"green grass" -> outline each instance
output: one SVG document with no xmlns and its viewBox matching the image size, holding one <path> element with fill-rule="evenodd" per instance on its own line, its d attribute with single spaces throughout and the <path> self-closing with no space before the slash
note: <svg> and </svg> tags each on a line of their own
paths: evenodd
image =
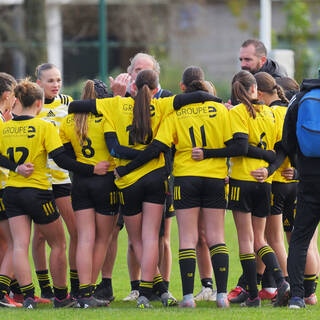
<svg viewBox="0 0 320 320">
<path fill-rule="evenodd" d="M 134 303 L 125 303 L 120 300 L 130 292 L 130 285 L 126 262 L 126 248 L 127 240 L 126 231 L 122 229 L 119 239 L 119 249 L 113 276 L 113 286 L 116 299 L 109 308 L 91 309 L 71 309 L 55 310 L 49 305 L 41 305 L 37 310 L 13 309 L 0 309 L 0 319 L 13 320 L 50 320 L 63 319 L 67 320 L 72 319 L 82 320 L 99 319 L 117 319 L 121 320 L 132 319 L 164 320 L 169 319 L 194 319 L 209 320 L 244 319 L 248 320 L 255 319 L 265 319 L 269 320 L 280 319 L 320 319 L 320 306 L 316 306 L 308 307 L 304 310 L 290 310 L 286 308 L 274 308 L 264 303 L 263 307 L 259 309 L 245 309 L 232 305 L 230 309 L 226 310 L 217 309 L 215 303 L 205 302 L 197 303 L 197 308 L 193 310 L 174 308 L 163 308 L 160 303 L 152 303 L 154 307 L 152 310 L 137 310 Z M 235 286 L 241 268 L 238 256 L 238 249 L 236 233 L 231 213 L 228 213 L 226 220 L 226 239 L 230 255 L 230 272 L 229 277 L 228 290 Z M 170 290 L 177 299 L 181 299 L 181 288 L 179 266 L 177 257 L 178 247 L 178 239 L 177 226 L 175 220 L 173 220 L 172 227 L 172 236 L 171 240 L 173 257 L 172 271 L 170 285 Z M 199 291 L 201 287 L 198 273 L 195 280 L 195 294 Z M 36 277 L 34 283 L 37 284 Z"/>
</svg>

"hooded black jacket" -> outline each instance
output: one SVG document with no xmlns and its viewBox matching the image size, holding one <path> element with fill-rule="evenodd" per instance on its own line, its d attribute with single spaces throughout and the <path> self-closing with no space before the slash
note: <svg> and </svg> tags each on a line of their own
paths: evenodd
<svg viewBox="0 0 320 320">
<path fill-rule="evenodd" d="M 276 79 L 277 78 L 287 77 L 287 73 L 286 70 L 275 61 L 269 58 L 268 58 L 265 63 L 262 67 L 258 72 L 266 72 Z"/>
<path fill-rule="evenodd" d="M 309 91 L 314 88 L 320 88 L 320 79 L 304 79 L 302 83 L 300 88 L 300 92 L 293 97 L 290 102 L 286 115 L 284 122 L 283 132 L 282 139 L 282 145 L 289 156 L 293 166 L 296 167 L 299 173 L 299 179 L 305 181 L 319 181 L 320 177 L 320 158 L 315 158 L 307 157 L 302 154 L 298 144 L 296 133 L 296 126 L 298 114 L 299 103 L 302 97 Z M 319 106 L 319 113 L 320 111 L 320 104 Z"/>
</svg>

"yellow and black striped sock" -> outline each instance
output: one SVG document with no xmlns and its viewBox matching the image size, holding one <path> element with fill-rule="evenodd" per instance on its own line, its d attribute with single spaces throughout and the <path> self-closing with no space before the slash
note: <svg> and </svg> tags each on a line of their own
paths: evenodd
<svg viewBox="0 0 320 320">
<path fill-rule="evenodd" d="M 278 288 L 284 280 L 283 274 L 276 256 L 274 252 L 270 246 L 264 246 L 257 251 L 257 254 L 262 260 L 266 266 L 267 269 L 271 271 L 277 285 Z"/>
<path fill-rule="evenodd" d="M 82 297 L 90 297 L 92 294 L 94 286 L 91 284 L 80 284 L 79 289 L 79 295 Z"/>
<path fill-rule="evenodd" d="M 215 245 L 210 247 L 210 252 L 212 264 L 216 282 L 217 292 L 218 293 L 226 293 L 227 291 L 228 272 L 229 270 L 229 253 L 227 248 L 225 244 L 217 244 Z"/>
<path fill-rule="evenodd" d="M 167 289 L 163 279 L 161 275 L 159 274 L 160 275 L 156 275 L 153 280 L 153 289 L 160 297 L 163 293 L 167 292 Z"/>
<path fill-rule="evenodd" d="M 139 296 L 144 296 L 148 299 L 150 299 L 151 295 L 152 295 L 153 283 L 152 281 L 147 281 L 141 280 L 139 286 Z"/>
<path fill-rule="evenodd" d="M 10 286 L 10 290 L 15 294 L 22 294 L 18 281 L 16 279 L 12 279 L 14 280 L 11 280 Z"/>
<path fill-rule="evenodd" d="M 42 292 L 48 292 L 48 291 L 52 292 L 52 287 L 51 289 L 49 274 L 48 270 L 37 270 L 36 273 L 38 280 L 41 291 Z"/>
<path fill-rule="evenodd" d="M 71 293 L 73 296 L 77 296 L 79 293 L 79 278 L 77 270 L 75 269 L 71 270 L 70 268 L 70 277 Z"/>
<path fill-rule="evenodd" d="M 255 299 L 258 295 L 257 283 L 256 270 L 256 262 L 255 253 L 243 254 L 240 253 L 240 261 L 242 266 L 243 272 L 243 274 L 246 280 L 248 288 L 248 291 L 250 299 Z"/>
<path fill-rule="evenodd" d="M 305 293 L 305 297 L 308 297 L 315 292 L 315 288 L 316 274 L 311 274 L 307 275 L 304 275 L 304 280 L 303 284 Z"/>
<path fill-rule="evenodd" d="M 68 290 L 67 286 L 59 287 L 58 287 L 54 285 L 53 288 L 55 297 L 59 300 L 62 300 L 66 298 L 68 294 Z"/>
<path fill-rule="evenodd" d="M 194 276 L 196 264 L 196 250 L 193 248 L 189 249 L 180 249 L 179 252 L 179 261 L 181 278 L 182 282 L 183 294 L 184 296 L 188 294 L 193 294 L 194 286 Z"/>
<path fill-rule="evenodd" d="M 0 275 L 0 297 L 2 298 L 5 296 L 3 295 L 9 294 L 10 290 L 10 288 L 11 278 L 5 275 Z"/>
<path fill-rule="evenodd" d="M 34 299 L 34 296 L 35 288 L 33 284 L 34 283 L 30 283 L 30 284 L 23 286 L 20 287 L 22 293 L 24 297 L 24 301 L 25 300 L 30 297 L 33 299 Z"/>
</svg>

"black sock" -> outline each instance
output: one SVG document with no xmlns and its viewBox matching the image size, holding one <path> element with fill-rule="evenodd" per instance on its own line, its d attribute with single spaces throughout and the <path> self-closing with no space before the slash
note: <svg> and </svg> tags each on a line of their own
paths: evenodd
<svg viewBox="0 0 320 320">
<path fill-rule="evenodd" d="M 167 291 L 169 290 L 169 281 L 164 281 L 166 280 L 163 281 L 166 287 Z"/>
<path fill-rule="evenodd" d="M 290 281 L 289 276 L 285 276 L 285 281 L 287 281 L 290 285 Z"/>
<path fill-rule="evenodd" d="M 153 282 L 151 281 L 146 281 L 142 280 L 140 281 L 139 290 L 139 296 L 145 296 L 149 301 L 152 294 L 153 286 Z"/>
<path fill-rule="evenodd" d="M 62 300 L 66 298 L 68 294 L 68 290 L 67 287 L 59 287 L 53 286 L 54 292 L 54 294 L 57 299 Z"/>
<path fill-rule="evenodd" d="M 0 275 L 0 296 L 1 300 L 6 294 L 9 294 L 10 290 L 10 288 L 11 278 L 5 275 Z"/>
<path fill-rule="evenodd" d="M 50 283 L 49 274 L 48 270 L 37 270 L 36 273 L 38 280 L 41 291 L 42 292 L 52 292 L 52 289 Z"/>
<path fill-rule="evenodd" d="M 203 278 L 202 280 L 201 278 L 201 283 L 203 287 L 213 289 L 213 282 L 212 278 Z"/>
<path fill-rule="evenodd" d="M 167 292 L 167 288 L 163 280 L 161 275 L 159 274 L 160 275 L 156 275 L 153 280 L 153 289 L 156 294 L 160 296 L 164 293 Z"/>
<path fill-rule="evenodd" d="M 304 275 L 304 281 L 303 286 L 304 284 L 305 297 L 308 297 L 315 292 L 315 288 L 316 274 L 311 274 L 313 275 Z"/>
<path fill-rule="evenodd" d="M 261 282 L 262 288 L 276 288 L 277 286 L 274 278 L 273 275 L 272 271 L 271 271 L 267 268 L 266 268 L 262 277 L 262 281 Z"/>
<path fill-rule="evenodd" d="M 102 279 L 101 283 L 103 287 L 112 287 L 112 279 L 110 278 L 102 278 Z"/>
<path fill-rule="evenodd" d="M 242 274 L 239 278 L 238 280 L 237 287 L 240 287 L 246 290 L 248 290 L 248 285 L 244 274 Z"/>
<path fill-rule="evenodd" d="M 248 285 L 248 291 L 250 299 L 255 299 L 258 295 L 257 283 L 256 272 L 256 260 L 255 255 L 256 254 L 253 253 L 249 254 L 240 254 L 240 259 L 244 275 Z"/>
<path fill-rule="evenodd" d="M 196 250 L 194 249 L 180 249 L 179 252 L 179 260 L 181 279 L 182 280 L 183 294 L 184 296 L 188 294 L 193 294 L 194 286 L 194 276 L 196 264 Z"/>
<path fill-rule="evenodd" d="M 210 248 L 211 259 L 214 273 L 215 277 L 216 285 L 217 289 L 217 293 L 226 293 L 227 291 L 228 272 L 229 270 L 229 254 L 227 248 L 225 244 L 218 244 L 211 247 Z"/>
<path fill-rule="evenodd" d="M 25 300 L 30 297 L 30 298 L 34 299 L 34 295 L 35 289 L 33 283 L 31 283 L 25 286 L 21 286 L 20 288 L 22 293 L 23 293 L 24 299 Z"/>
<path fill-rule="evenodd" d="M 79 290 L 79 279 L 77 270 L 75 269 L 71 270 L 70 268 L 70 277 L 71 291 L 74 296 L 76 296 L 78 294 Z"/>
<path fill-rule="evenodd" d="M 95 287 L 91 284 L 80 284 L 79 287 L 79 296 L 82 297 L 86 297 L 86 298 L 91 296 L 93 291 L 93 287 Z"/>
<path fill-rule="evenodd" d="M 278 288 L 284 280 L 283 274 L 280 268 L 279 263 L 276 256 L 274 252 L 270 246 L 264 246 L 258 250 L 257 254 L 262 260 L 266 266 L 267 269 L 271 271 L 277 285 Z"/>
<path fill-rule="evenodd" d="M 318 282 L 318 278 L 319 278 L 317 275 L 315 280 L 314 287 L 314 291 L 315 293 L 317 288 Z"/>
<path fill-rule="evenodd" d="M 18 281 L 15 279 L 13 279 L 10 284 L 10 290 L 15 294 L 22 294 Z"/>
<path fill-rule="evenodd" d="M 263 276 L 263 275 L 258 273 L 256 274 L 257 278 L 257 285 L 261 285 L 262 280 Z"/>
<path fill-rule="evenodd" d="M 135 280 L 130 282 L 131 284 L 131 291 L 135 290 L 139 290 L 140 280 Z"/>
</svg>

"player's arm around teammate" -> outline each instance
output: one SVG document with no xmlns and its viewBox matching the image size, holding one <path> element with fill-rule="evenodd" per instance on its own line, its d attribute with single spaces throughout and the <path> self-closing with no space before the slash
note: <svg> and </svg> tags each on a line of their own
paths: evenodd
<svg viewBox="0 0 320 320">
<path fill-rule="evenodd" d="M 55 296 L 54 307 L 72 306 L 75 302 L 67 295 L 66 276 L 66 269 L 67 265 L 65 249 L 65 238 L 62 224 L 56 209 L 46 166 L 48 153 L 60 166 L 88 175 L 95 173 L 105 174 L 106 166 L 100 168 L 79 163 L 67 157 L 64 152 L 59 136 L 53 125 L 40 119 L 33 118 L 41 111 L 43 100 L 43 90 L 36 84 L 24 79 L 15 89 L 15 94 L 22 105 L 22 113 L 12 121 L 4 124 L 1 133 L 1 151 L 7 153 L 9 157 L 19 163 L 30 162 L 34 163 L 34 171 L 29 178 L 23 178 L 15 173 L 10 172 L 4 196 L 4 203 L 7 208 L 7 213 L 9 220 L 10 230 L 13 240 L 13 264 L 15 273 L 24 296 L 24 306 L 28 308 L 34 308 L 36 304 L 34 298 L 34 292 L 28 255 L 31 226 L 31 219 L 39 226 L 40 230 L 45 236 L 51 249 L 50 260 L 50 268 L 53 280 Z"/>
<path fill-rule="evenodd" d="M 228 207 L 232 210 L 238 234 L 240 257 L 244 275 L 247 281 L 249 288 L 249 297 L 244 303 L 245 306 L 260 306 L 260 300 L 258 296 L 257 287 L 255 252 L 259 255 L 265 264 L 272 272 L 278 286 L 277 304 L 282 305 L 286 304 L 289 292 L 289 286 L 284 278 L 275 254 L 265 241 L 265 229 L 266 217 L 270 214 L 271 192 L 271 188 L 270 179 L 264 182 L 258 182 L 260 178 L 252 175 L 252 172 L 259 168 L 263 167 L 267 164 L 264 160 L 245 157 L 231 158 L 231 167 L 229 201 Z M 275 119 L 273 114 L 268 106 L 258 104 L 257 95 L 257 86 L 255 78 L 248 71 L 241 71 L 234 76 L 232 83 L 232 93 L 241 103 L 230 110 L 230 118 L 233 137 L 243 137 L 248 140 L 249 144 L 260 147 L 267 150 L 273 150 L 275 143 L 279 141 L 281 128 Z"/>
<path fill-rule="evenodd" d="M 72 205 L 76 215 L 78 235 L 77 258 L 77 269 L 79 274 L 80 288 L 78 302 L 78 307 L 95 307 L 107 305 L 107 301 L 100 301 L 94 298 L 92 295 L 98 275 L 100 271 L 110 242 L 115 218 L 117 212 L 118 198 L 117 189 L 114 183 L 113 169 L 115 165 L 113 159 L 107 149 L 104 136 L 104 126 L 105 120 L 102 115 L 98 116 L 91 114 L 70 114 L 63 121 L 60 128 L 60 135 L 65 146 L 71 145 L 78 161 L 89 164 L 95 164 L 103 160 L 108 161 L 110 164 L 106 175 L 100 176 L 84 177 L 77 174 L 74 175 L 72 190 Z M 105 98 L 107 93 L 106 86 L 99 80 L 88 80 L 84 88 L 82 96 L 83 99 L 97 99 Z"/>
</svg>

